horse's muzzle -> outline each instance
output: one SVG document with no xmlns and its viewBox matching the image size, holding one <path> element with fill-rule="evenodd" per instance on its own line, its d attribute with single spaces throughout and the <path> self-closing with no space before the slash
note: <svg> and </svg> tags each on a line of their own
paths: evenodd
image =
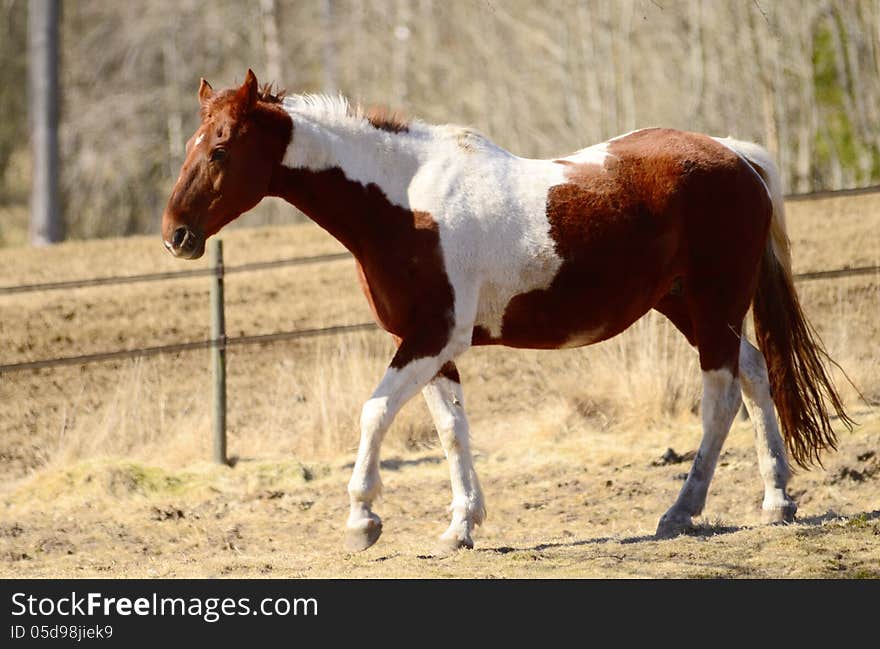
<svg viewBox="0 0 880 649">
<path fill-rule="evenodd" d="M 170 240 L 164 240 L 164 245 L 172 255 L 178 258 L 189 259 L 195 259 L 199 258 L 204 254 L 205 248 L 205 239 L 204 235 L 186 226 L 179 226 L 173 232 Z"/>
</svg>

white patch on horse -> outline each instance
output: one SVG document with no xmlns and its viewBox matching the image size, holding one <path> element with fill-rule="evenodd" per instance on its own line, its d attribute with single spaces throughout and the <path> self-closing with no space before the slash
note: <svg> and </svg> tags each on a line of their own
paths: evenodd
<svg viewBox="0 0 880 649">
<path fill-rule="evenodd" d="M 603 142 L 580 150 L 574 154 L 558 159 L 576 164 L 594 164 L 603 169 L 607 159 L 614 156 L 608 152 L 608 146 L 609 142 Z"/>
<path fill-rule="evenodd" d="M 346 100 L 317 96 L 293 96 L 283 102 L 294 123 L 294 133 L 283 161 L 284 166 L 316 170 L 338 168 L 352 181 L 379 187 L 390 202 L 402 208 L 426 212 L 437 223 L 446 272 L 456 296 L 456 326 L 469 330 L 478 324 L 495 336 L 500 336 L 505 307 L 516 294 L 548 288 L 562 263 L 551 235 L 545 208 L 550 187 L 566 183 L 564 166 L 548 160 L 534 160 L 517 157 L 471 130 L 452 125 L 432 126 L 416 121 L 409 124 L 407 132 L 393 133 L 374 128 L 362 115 L 352 112 Z M 479 301 L 469 323 L 459 307 L 459 294 L 479 294 Z M 461 146 L 463 134 L 474 146 L 464 153 Z"/>
<path fill-rule="evenodd" d="M 203 141 L 205 137 L 205 133 L 201 133 L 196 139 L 193 146 L 197 146 Z"/>
<path fill-rule="evenodd" d="M 511 299 L 519 294 L 549 287 L 562 264 L 551 235 L 546 212 L 547 196 L 551 187 L 567 182 L 561 165 L 546 161 L 519 158 L 495 147 L 474 150 L 463 156 L 457 152 L 458 147 L 451 143 L 449 152 L 421 168 L 413 180 L 410 191 L 413 208 L 429 212 L 438 223 L 446 270 L 456 294 L 466 288 L 478 291 L 479 296 L 473 324 L 484 328 L 494 337 L 501 337 L 504 312 Z"/>
<path fill-rule="evenodd" d="M 341 169 L 347 178 L 365 186 L 372 184 L 380 187 L 390 202 L 405 209 L 410 209 L 408 190 L 410 182 L 420 163 L 419 156 L 426 152 L 422 145 L 433 127 L 416 122 L 410 126 L 410 132 L 394 133 L 375 128 L 358 110 L 353 112 L 346 98 L 320 95 L 295 95 L 284 99 L 282 105 L 293 120 L 293 134 L 282 162 L 283 166 L 319 171 L 336 168 Z"/>
<path fill-rule="evenodd" d="M 620 140 L 636 133 L 647 130 L 651 130 L 657 127 L 644 127 L 642 128 L 635 129 L 619 135 L 613 137 L 608 140 L 608 143 Z"/>
</svg>

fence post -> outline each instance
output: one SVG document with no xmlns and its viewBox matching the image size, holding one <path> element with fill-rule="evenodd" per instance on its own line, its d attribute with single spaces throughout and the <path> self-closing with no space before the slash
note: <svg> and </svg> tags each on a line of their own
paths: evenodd
<svg viewBox="0 0 880 649">
<path fill-rule="evenodd" d="M 224 273 L 222 243 L 221 239 L 213 239 L 210 243 L 210 259 L 214 272 L 212 276 L 210 296 L 211 308 L 211 341 L 212 376 L 214 385 L 213 408 L 214 460 L 218 463 L 227 464 L 226 441 L 226 377 L 225 366 L 226 342 L 223 279 Z"/>
</svg>

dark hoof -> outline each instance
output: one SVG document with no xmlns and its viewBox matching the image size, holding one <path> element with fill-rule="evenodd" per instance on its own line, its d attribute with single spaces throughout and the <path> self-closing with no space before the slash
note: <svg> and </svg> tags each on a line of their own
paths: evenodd
<svg viewBox="0 0 880 649">
<path fill-rule="evenodd" d="M 359 552 L 367 549 L 373 545 L 377 541 L 381 534 L 382 530 L 382 523 L 371 519 L 365 527 L 357 528 L 347 528 L 344 537 L 344 546 L 347 551 L 352 552 Z"/>
<path fill-rule="evenodd" d="M 446 538 L 440 537 L 434 548 L 432 555 L 435 557 L 446 557 L 451 555 L 462 549 L 473 549 L 474 545 L 471 539 Z"/>
<path fill-rule="evenodd" d="M 689 534 L 693 533 L 696 529 L 690 517 L 682 517 L 668 518 L 664 515 L 659 522 L 655 535 L 656 539 L 671 539 L 681 535 Z"/>
<path fill-rule="evenodd" d="M 769 525 L 776 524 L 788 524 L 794 522 L 797 510 L 797 506 L 794 502 L 790 502 L 781 507 L 769 509 L 762 509 L 762 522 Z"/>
</svg>

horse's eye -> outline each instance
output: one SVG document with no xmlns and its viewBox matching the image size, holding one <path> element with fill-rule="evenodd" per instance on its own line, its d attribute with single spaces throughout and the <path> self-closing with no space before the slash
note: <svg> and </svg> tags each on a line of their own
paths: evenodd
<svg viewBox="0 0 880 649">
<path fill-rule="evenodd" d="M 227 157 L 227 150 L 223 148 L 215 148 L 211 154 L 210 160 L 213 162 L 217 162 L 224 161 Z"/>
</svg>

